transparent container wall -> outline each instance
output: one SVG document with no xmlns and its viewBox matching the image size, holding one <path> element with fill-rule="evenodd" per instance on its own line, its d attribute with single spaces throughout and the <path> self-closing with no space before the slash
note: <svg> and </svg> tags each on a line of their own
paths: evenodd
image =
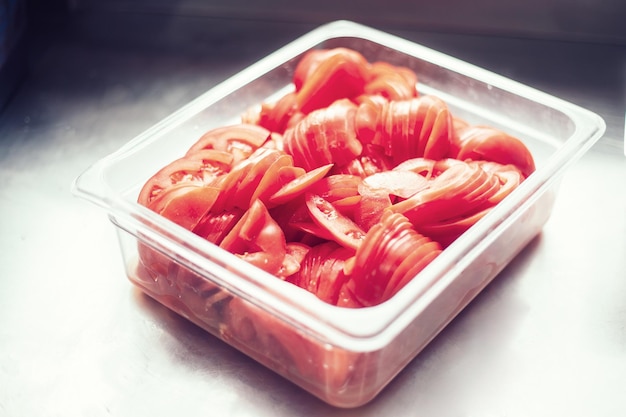
<svg viewBox="0 0 626 417">
<path fill-rule="evenodd" d="M 363 351 L 352 351 L 319 339 L 305 330 L 268 312 L 267 306 L 259 306 L 215 283 L 205 271 L 198 273 L 181 264 L 167 249 L 149 246 L 135 236 L 142 233 L 119 223 L 117 219 L 111 218 L 118 227 L 118 236 L 128 279 L 146 294 L 190 321 L 326 402 L 341 407 L 353 407 L 361 405 L 373 398 L 403 367 L 405 361 L 398 362 L 397 350 L 395 357 L 390 357 L 395 363 L 381 363 L 383 356 L 382 350 Z"/>
<path fill-rule="evenodd" d="M 167 307 L 331 405 L 348 408 L 360 406 L 372 400 L 510 261 L 539 232 L 551 213 L 556 191 L 551 188 L 536 201 L 528 202 L 517 218 L 509 219 L 508 225 L 497 235 L 493 234 L 480 250 L 480 255 L 470 263 L 458 266 L 445 277 L 431 295 L 431 299 L 420 307 L 421 311 L 409 322 L 401 333 L 383 347 L 370 350 L 351 350 L 319 338 L 304 329 L 270 312 L 266 306 L 257 305 L 216 283 L 212 278 L 210 271 L 194 271 L 185 266 L 171 251 L 153 244 L 149 246 L 140 237 L 142 232 L 111 218 L 118 227 L 118 235 L 128 279 L 145 293 Z"/>
</svg>

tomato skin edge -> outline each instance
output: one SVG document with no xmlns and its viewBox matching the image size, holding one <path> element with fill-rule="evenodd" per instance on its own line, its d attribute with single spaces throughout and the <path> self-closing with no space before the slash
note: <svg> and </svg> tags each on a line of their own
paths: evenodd
<svg viewBox="0 0 626 417">
<path fill-rule="evenodd" d="M 356 223 L 340 212 L 329 202 L 320 196 L 308 191 L 305 195 L 305 202 L 312 219 L 338 243 L 343 246 L 355 250 L 359 247 L 366 234 Z"/>
</svg>

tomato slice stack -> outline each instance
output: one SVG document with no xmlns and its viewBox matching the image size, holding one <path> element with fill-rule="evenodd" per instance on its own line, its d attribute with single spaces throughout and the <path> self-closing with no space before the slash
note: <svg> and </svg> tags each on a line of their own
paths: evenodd
<svg viewBox="0 0 626 417">
<path fill-rule="evenodd" d="M 446 248 L 511 192 L 535 170 L 533 157 L 522 141 L 493 127 L 472 125 L 454 116 L 444 101 L 434 95 L 420 95 L 417 90 L 417 76 L 411 69 L 385 62 L 370 62 L 360 53 L 344 48 L 315 50 L 303 56 L 294 73 L 292 90 L 274 102 L 266 102 L 244 113 L 240 124 L 219 127 L 205 133 L 184 155 L 159 171 L 145 183 L 137 202 L 277 277 L 307 290 L 329 304 L 350 308 L 373 306 L 389 300 Z M 143 255 L 143 263 L 163 262 L 161 257 Z"/>
</svg>

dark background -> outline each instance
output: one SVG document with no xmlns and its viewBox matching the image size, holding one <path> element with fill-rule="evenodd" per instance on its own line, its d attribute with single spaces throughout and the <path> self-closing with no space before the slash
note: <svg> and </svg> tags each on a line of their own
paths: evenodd
<svg viewBox="0 0 626 417">
<path fill-rule="evenodd" d="M 239 70 L 320 24 L 339 19 L 349 19 L 405 37 L 551 93 L 566 89 L 572 92 L 566 99 L 596 111 L 609 121 L 608 134 L 622 137 L 626 89 L 623 75 L 626 71 L 626 3 L 622 0 L 481 0 L 471 1 L 457 0 L 417 1 L 385 0 L 343 1 L 331 0 L 299 1 L 205 0 L 0 0 L 0 110 L 5 107 L 22 83 L 41 63 L 60 44 L 80 45 L 91 50 L 102 48 L 130 53 L 181 56 L 203 62 L 225 61 Z M 603 97 L 601 108 L 587 98 L 591 95 Z M 502 58 L 494 61 L 494 54 Z"/>
</svg>

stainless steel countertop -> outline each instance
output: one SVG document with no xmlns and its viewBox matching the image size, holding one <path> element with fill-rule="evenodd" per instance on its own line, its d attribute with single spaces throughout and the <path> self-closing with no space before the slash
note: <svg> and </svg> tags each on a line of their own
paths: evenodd
<svg viewBox="0 0 626 417">
<path fill-rule="evenodd" d="M 70 182 L 88 166 L 228 76 L 310 28 L 299 28 L 255 37 L 247 34 L 201 49 L 151 48 L 63 36 L 43 41 L 31 61 L 31 71 L 0 119 L 0 416 L 306 416 L 316 415 L 367 416 L 394 415 L 435 416 L 613 416 L 626 414 L 626 160 L 623 149 L 626 66 L 626 47 L 404 32 L 400 34 L 541 89 L 600 113 L 608 123 L 607 135 L 565 174 L 552 217 L 542 232 L 373 402 L 355 411 L 332 408 L 137 292 L 126 279 L 114 229 L 101 209 L 70 195 Z"/>
</svg>

